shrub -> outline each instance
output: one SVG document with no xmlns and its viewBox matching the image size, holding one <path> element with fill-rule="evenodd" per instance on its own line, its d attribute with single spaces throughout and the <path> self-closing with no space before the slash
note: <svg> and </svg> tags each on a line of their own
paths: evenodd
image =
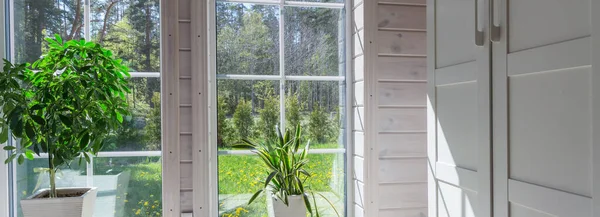
<svg viewBox="0 0 600 217">
<path fill-rule="evenodd" d="M 266 140 L 273 138 L 275 138 L 276 134 L 274 130 L 276 125 L 278 125 L 279 121 L 279 101 L 276 96 L 268 95 L 264 98 L 264 108 L 259 110 L 259 120 L 257 125 L 257 129 L 261 137 Z M 244 138 L 246 137 L 241 137 Z"/>
<path fill-rule="evenodd" d="M 254 121 L 252 115 L 252 108 L 251 103 L 243 99 L 239 101 L 239 102 L 234 113 L 233 118 L 233 122 L 235 126 L 236 134 L 237 138 L 249 138 L 252 134 L 252 130 L 254 126 Z"/>
<path fill-rule="evenodd" d="M 224 147 L 231 144 L 233 137 L 232 134 L 233 133 L 229 121 L 228 121 L 226 116 L 227 112 L 227 104 L 224 97 L 219 97 L 217 103 L 217 143 L 220 147 Z"/>
<path fill-rule="evenodd" d="M 291 129 L 294 127 L 299 125 L 301 120 L 300 112 L 302 109 L 302 105 L 299 101 L 298 98 L 299 97 L 295 94 L 286 98 L 286 121 L 287 121 L 286 125 Z"/>
<path fill-rule="evenodd" d="M 310 112 L 308 127 L 308 134 L 311 139 L 319 143 L 323 143 L 327 142 L 332 139 L 332 135 L 336 135 L 334 125 L 323 108 L 318 105 L 315 105 L 311 114 Z"/>
<path fill-rule="evenodd" d="M 159 150 L 161 143 L 161 100 L 160 93 L 154 91 L 151 101 L 154 106 L 150 109 L 150 113 L 146 121 L 146 125 L 144 129 L 145 133 L 145 139 L 146 143 L 144 149 L 147 150 Z"/>
</svg>

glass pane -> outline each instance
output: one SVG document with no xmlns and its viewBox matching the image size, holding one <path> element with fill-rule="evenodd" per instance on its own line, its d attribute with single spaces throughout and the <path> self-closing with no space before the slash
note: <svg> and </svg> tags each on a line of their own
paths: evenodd
<svg viewBox="0 0 600 217">
<path fill-rule="evenodd" d="M 216 5 L 217 23 L 217 74 L 240 74 L 263 75 L 270 75 L 279 74 L 279 38 L 278 34 L 279 30 L 279 10 L 278 6 L 218 2 Z"/>
<path fill-rule="evenodd" d="M 16 177 L 16 194 L 17 216 L 23 216 L 20 206 L 20 200 L 29 197 L 40 190 L 49 188 L 49 178 L 48 173 L 43 172 L 39 169 L 48 168 L 48 158 L 42 154 L 42 158 L 36 155 L 34 160 L 31 161 L 27 160 L 21 165 L 17 165 L 15 177 Z M 86 186 L 87 181 L 86 176 L 86 164 L 83 158 L 81 164 L 79 164 L 79 158 L 70 163 L 70 166 L 61 167 L 57 175 L 56 183 L 57 187 L 77 187 Z"/>
<path fill-rule="evenodd" d="M 257 81 L 235 80 L 219 80 L 217 85 L 218 93 L 218 114 L 217 118 L 218 132 L 218 144 L 221 149 L 230 149 L 232 145 L 239 143 L 243 139 L 247 139 L 255 141 L 263 141 L 276 135 L 275 127 L 279 125 L 280 117 L 280 112 L 279 81 Z"/>
<path fill-rule="evenodd" d="M 14 49 L 14 63 L 32 62 L 38 59 L 47 48 L 47 44 L 45 38 L 54 36 L 54 34 L 59 34 L 64 40 L 75 39 L 80 39 L 84 37 L 83 28 L 83 0 L 14 0 L 14 9 L 13 13 L 14 19 Z"/>
<path fill-rule="evenodd" d="M 310 140 L 312 148 L 341 148 L 345 147 L 344 135 L 345 119 L 344 111 L 345 103 L 345 82 L 329 81 L 286 81 L 286 126 L 290 128 L 300 124 L 304 130 L 305 140 Z"/>
<path fill-rule="evenodd" d="M 91 3 L 90 23 L 91 39 L 101 44 L 106 48 L 112 50 L 117 57 L 122 58 L 131 71 L 144 72 L 160 72 L 160 25 L 159 0 L 113 1 L 115 0 L 92 0 Z"/>
<path fill-rule="evenodd" d="M 161 174 L 162 170 L 162 165 L 159 157 L 99 157 L 94 159 L 94 173 L 93 180 L 94 186 L 98 187 L 98 195 L 94 215 L 96 217 L 124 217 L 135 216 L 158 217 L 162 216 L 162 178 Z"/>
<path fill-rule="evenodd" d="M 344 74 L 343 62 L 344 20 L 343 11 L 339 9 L 291 7 L 285 7 L 285 71 L 286 75 L 338 76 Z"/>
<path fill-rule="evenodd" d="M 126 117 L 121 128 L 109 136 L 102 151 L 154 151 L 161 150 L 161 135 L 160 78 L 131 78 L 130 83 L 131 93 L 127 94 L 131 116 Z"/>
</svg>

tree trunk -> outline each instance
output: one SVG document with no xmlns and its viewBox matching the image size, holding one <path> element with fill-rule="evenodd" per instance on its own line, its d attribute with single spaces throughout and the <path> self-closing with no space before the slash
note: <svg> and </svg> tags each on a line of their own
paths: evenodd
<svg viewBox="0 0 600 217">
<path fill-rule="evenodd" d="M 100 32 L 99 40 L 99 44 L 103 45 L 104 38 L 108 27 L 108 19 L 110 15 L 111 10 L 113 7 L 119 0 L 114 0 L 110 2 L 106 10 L 106 12 L 104 17 L 102 30 Z"/>
<path fill-rule="evenodd" d="M 76 0 L 76 12 L 74 20 L 72 25 L 71 32 L 66 39 L 66 40 L 70 40 L 74 38 L 75 35 L 79 30 L 83 24 L 79 24 L 81 20 L 80 21 L 81 13 L 81 4 L 82 0 Z"/>
</svg>

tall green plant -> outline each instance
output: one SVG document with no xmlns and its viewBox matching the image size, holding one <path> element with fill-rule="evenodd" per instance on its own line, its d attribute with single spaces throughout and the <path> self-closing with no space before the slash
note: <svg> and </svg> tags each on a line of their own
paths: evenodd
<svg viewBox="0 0 600 217">
<path fill-rule="evenodd" d="M 257 125 L 257 129 L 263 139 L 267 140 L 276 138 L 276 133 L 272 126 L 278 125 L 280 112 L 279 111 L 279 102 L 278 97 L 268 94 L 264 98 L 264 107 L 259 110 L 259 119 Z"/>
<path fill-rule="evenodd" d="M 297 125 L 293 135 L 291 130 L 287 130 L 283 135 L 281 130 L 277 128 L 277 137 L 262 143 L 256 143 L 244 138 L 244 144 L 236 146 L 242 148 L 250 148 L 257 154 L 264 164 L 268 171 L 268 175 L 264 183 L 264 188 L 256 192 L 249 201 L 250 205 L 263 191 L 270 191 L 271 194 L 286 205 L 289 206 L 288 196 L 302 196 L 306 207 L 310 214 L 314 214 L 308 195 L 312 195 L 315 207 L 314 211 L 317 217 L 319 214 L 314 194 L 305 183 L 312 176 L 305 168 L 309 164 L 308 155 L 310 147 L 309 141 L 302 149 L 302 127 Z M 331 202 L 321 195 L 332 207 L 337 214 L 337 212 Z"/>
<path fill-rule="evenodd" d="M 50 179 L 50 197 L 56 197 L 56 173 L 58 168 L 69 163 L 79 157 L 83 158 L 89 163 L 91 154 L 97 154 L 104 144 L 104 140 L 110 132 L 119 128 L 125 117 L 129 116 L 125 93 L 130 92 L 127 79 L 129 78 L 128 68 L 122 65 L 120 60 L 114 58 L 111 51 L 104 49 L 98 44 L 81 40 L 63 41 L 57 34 L 54 39 L 47 39 L 49 49 L 46 54 L 32 64 L 14 65 L 5 60 L 5 66 L 0 76 L 0 107 L 4 108 L 0 123 L 1 133 L 0 144 L 7 141 L 9 127 L 13 137 L 21 140 L 20 146 L 4 146 L 4 150 L 12 151 L 5 164 L 16 159 L 21 165 L 25 159 L 34 160 L 34 154 L 47 153 Z"/>
</svg>

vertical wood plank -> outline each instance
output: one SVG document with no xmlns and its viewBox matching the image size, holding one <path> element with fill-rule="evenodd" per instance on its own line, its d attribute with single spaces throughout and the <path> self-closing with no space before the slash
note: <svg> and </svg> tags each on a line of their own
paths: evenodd
<svg viewBox="0 0 600 217">
<path fill-rule="evenodd" d="M 193 133 L 192 139 L 194 144 L 193 153 L 193 163 L 194 167 L 193 174 L 193 210 L 194 216 L 209 216 L 210 208 L 216 208 L 217 201 L 210 201 L 209 199 L 211 194 L 209 185 L 210 181 L 207 177 L 210 177 L 209 170 L 209 146 L 208 125 L 209 121 L 208 110 L 209 105 L 208 88 L 209 83 L 208 78 L 208 31 L 207 11 L 208 2 L 195 0 L 191 2 L 191 17 L 192 21 L 191 32 L 191 36 L 192 60 L 194 60 L 192 64 L 192 105 Z"/>
<path fill-rule="evenodd" d="M 435 29 L 436 11 L 436 4 L 437 0 L 426 0 L 427 4 L 426 13 L 426 28 L 428 33 L 427 36 L 427 58 L 426 62 L 427 68 L 427 130 L 427 171 L 428 207 L 427 214 L 432 217 L 438 216 L 438 188 L 436 176 L 437 148 L 437 131 L 436 101 L 435 73 L 436 65 L 435 51 L 436 45 Z"/>
<path fill-rule="evenodd" d="M 163 125 L 162 129 L 163 173 L 163 215 L 166 217 L 178 217 L 181 213 L 181 208 L 180 181 L 178 180 L 180 176 L 180 161 L 179 138 L 180 131 L 179 126 L 179 68 L 179 63 L 178 10 L 178 0 L 161 0 L 161 61 L 162 99 L 161 108 L 163 112 L 162 121 Z"/>
</svg>

